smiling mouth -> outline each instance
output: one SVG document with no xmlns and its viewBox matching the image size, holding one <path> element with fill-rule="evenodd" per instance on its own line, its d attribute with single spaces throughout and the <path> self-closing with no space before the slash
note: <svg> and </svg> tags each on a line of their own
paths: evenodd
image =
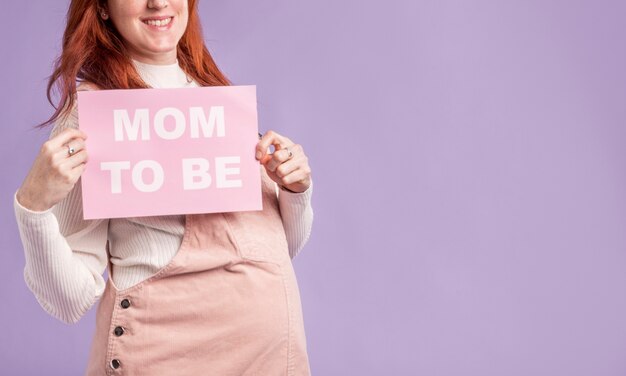
<svg viewBox="0 0 626 376">
<path fill-rule="evenodd" d="M 173 18 L 174 17 L 165 17 L 167 18 L 155 19 L 146 19 L 142 21 L 145 24 L 156 27 L 162 27 L 166 26 L 170 24 Z"/>
</svg>

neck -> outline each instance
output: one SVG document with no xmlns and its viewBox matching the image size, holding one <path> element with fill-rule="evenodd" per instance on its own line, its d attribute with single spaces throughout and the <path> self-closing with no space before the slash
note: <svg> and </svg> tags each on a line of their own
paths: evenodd
<svg viewBox="0 0 626 376">
<path fill-rule="evenodd" d="M 175 66 L 178 67 L 178 61 L 176 58 L 174 61 L 166 63 L 157 63 L 153 61 L 139 60 L 133 57 L 131 59 L 133 63 L 136 67 L 144 67 L 148 69 L 158 69 L 156 70 L 165 69 L 169 69 Z"/>
<path fill-rule="evenodd" d="M 195 84 L 180 67 L 177 60 L 174 60 L 172 64 L 166 64 L 168 65 L 149 63 L 144 61 L 136 60 L 133 56 L 132 62 L 140 76 L 146 84 L 153 88 L 167 88 L 186 87 L 190 86 L 195 87 Z"/>
<path fill-rule="evenodd" d="M 149 55 L 130 54 L 130 57 L 134 60 L 140 63 L 151 65 L 172 65 L 177 63 L 177 56 L 176 51 L 172 51 L 172 53 L 153 54 Z"/>
</svg>

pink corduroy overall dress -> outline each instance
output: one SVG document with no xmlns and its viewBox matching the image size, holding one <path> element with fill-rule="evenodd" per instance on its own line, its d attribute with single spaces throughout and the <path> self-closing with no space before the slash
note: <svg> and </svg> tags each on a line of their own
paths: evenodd
<svg viewBox="0 0 626 376">
<path fill-rule="evenodd" d="M 96 327 L 86 375 L 143 375 L 158 376 L 215 375 L 219 376 L 242 375 L 310 375 L 299 290 L 289 254 L 273 182 L 262 168 L 263 211 L 187 215 L 184 235 L 181 246 L 174 258 L 153 276 L 130 288 L 118 290 L 110 276 L 97 310 Z"/>
</svg>

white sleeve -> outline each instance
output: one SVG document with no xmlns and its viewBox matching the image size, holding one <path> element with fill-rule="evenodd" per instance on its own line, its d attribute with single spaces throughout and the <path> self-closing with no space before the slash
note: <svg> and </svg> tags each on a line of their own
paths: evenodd
<svg viewBox="0 0 626 376">
<path fill-rule="evenodd" d="M 42 212 L 32 211 L 22 206 L 14 195 L 14 206 L 16 218 L 25 254 L 24 278 L 27 285 L 43 308 L 51 315 L 66 323 L 75 323 L 84 315 L 103 293 L 105 285 L 104 279 L 102 275 L 107 264 L 107 253 L 106 248 L 108 225 L 108 220 L 83 220 L 80 179 L 68 196 L 52 208 Z M 67 127 L 77 127 L 77 118 L 75 108 L 69 116 L 56 124 L 52 132 L 51 137 Z"/>
<path fill-rule="evenodd" d="M 299 193 L 295 193 L 282 189 L 276 184 L 279 205 L 287 240 L 290 256 L 292 260 L 300 251 L 309 239 L 311 232 L 313 220 L 313 210 L 311 205 L 311 201 L 313 186 L 313 182 L 306 191 Z"/>
</svg>

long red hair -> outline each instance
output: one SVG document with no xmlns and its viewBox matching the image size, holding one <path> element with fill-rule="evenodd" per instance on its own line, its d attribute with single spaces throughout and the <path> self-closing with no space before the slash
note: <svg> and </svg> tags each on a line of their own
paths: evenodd
<svg viewBox="0 0 626 376">
<path fill-rule="evenodd" d="M 105 9 L 105 0 L 72 0 L 67 15 L 67 24 L 63 35 L 62 52 L 55 62 L 54 70 L 48 81 L 47 92 L 48 100 L 56 110 L 51 117 L 39 126 L 43 127 L 68 114 L 74 106 L 77 82 L 88 82 L 102 89 L 122 89 L 147 88 L 148 86 L 140 77 L 127 53 L 121 37 L 111 22 L 104 21 L 99 15 L 99 9 Z M 197 7 L 198 0 L 188 0 L 189 15 L 187 28 L 178 44 L 177 51 L 178 62 L 182 69 L 201 86 L 223 86 L 230 85 L 230 81 L 221 72 L 214 61 L 204 43 Z M 56 89 L 59 96 L 58 104 L 54 104 L 52 92 Z"/>
</svg>

